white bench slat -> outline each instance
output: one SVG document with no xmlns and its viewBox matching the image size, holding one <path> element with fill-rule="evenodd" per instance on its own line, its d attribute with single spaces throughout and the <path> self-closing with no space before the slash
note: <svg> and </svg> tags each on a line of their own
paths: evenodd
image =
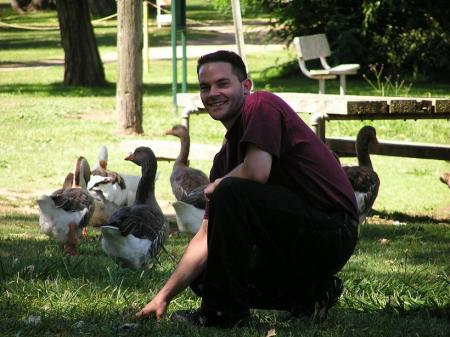
<svg viewBox="0 0 450 337">
<path fill-rule="evenodd" d="M 329 71 L 332 74 L 337 74 L 335 75 L 344 74 L 356 74 L 358 69 L 360 68 L 360 65 L 358 64 L 343 64 L 330 68 Z"/>
</svg>

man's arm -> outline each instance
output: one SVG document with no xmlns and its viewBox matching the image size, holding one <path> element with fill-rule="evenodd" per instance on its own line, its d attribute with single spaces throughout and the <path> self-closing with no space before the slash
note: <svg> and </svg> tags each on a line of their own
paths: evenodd
<svg viewBox="0 0 450 337">
<path fill-rule="evenodd" d="M 201 227 L 197 233 L 190 242 L 186 250 L 175 271 L 155 297 L 142 309 L 136 315 L 136 317 L 143 317 L 153 315 L 160 319 L 166 312 L 169 304 L 173 298 L 189 286 L 194 279 L 198 277 L 205 267 L 207 259 L 207 234 L 208 220 L 203 220 Z M 253 144 L 249 143 L 244 161 L 224 177 L 230 176 L 239 177 L 256 181 L 264 184 L 269 178 L 272 161 L 272 156 L 268 153 L 263 151 Z M 211 188 L 211 194 L 221 179 L 217 179 L 215 182 L 210 184 L 205 190 L 205 195 L 207 189 Z"/>
<path fill-rule="evenodd" d="M 225 176 L 214 181 L 205 188 L 205 195 L 208 199 L 222 179 L 226 177 L 238 177 L 255 181 L 263 184 L 267 182 L 270 174 L 272 162 L 272 155 L 253 144 L 249 144 L 247 147 L 246 154 L 243 162 L 237 166 Z"/>
<path fill-rule="evenodd" d="M 166 312 L 168 306 L 173 298 L 185 289 L 195 280 L 205 268 L 207 257 L 207 234 L 208 220 L 205 219 L 196 235 L 191 240 L 187 248 L 176 269 L 160 291 L 158 293 L 150 302 L 135 315 L 136 318 L 148 316 L 155 316 L 159 320 Z"/>
</svg>

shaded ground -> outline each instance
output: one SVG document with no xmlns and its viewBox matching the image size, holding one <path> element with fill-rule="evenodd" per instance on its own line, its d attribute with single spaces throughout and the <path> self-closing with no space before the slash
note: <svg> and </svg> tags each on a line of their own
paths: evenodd
<svg viewBox="0 0 450 337">
<path fill-rule="evenodd" d="M 211 26 L 202 24 L 188 26 L 187 48 L 186 53 L 187 58 L 197 58 L 206 53 L 221 49 L 233 50 L 237 52 L 237 48 L 235 44 L 235 34 L 233 24 L 219 26 L 215 25 Z M 247 53 L 264 52 L 271 50 L 283 50 L 284 46 L 281 41 L 273 41 L 267 44 L 265 40 L 271 27 L 264 21 L 255 20 L 255 21 L 245 23 L 244 30 L 246 38 L 244 51 Z M 14 70 L 19 68 L 60 66 L 64 65 L 64 59 L 50 59 L 27 62 L 14 62 L 8 61 L 4 62 L 0 62 L 0 71 Z M 150 60 L 165 59 L 172 59 L 172 46 L 160 46 L 156 47 L 150 45 L 149 50 L 149 56 Z M 102 63 L 109 63 L 116 62 L 117 58 L 117 52 L 105 53 L 101 54 Z M 195 31 L 204 31 L 214 34 L 214 38 L 208 37 L 199 37 L 194 39 L 188 34 Z M 177 48 L 177 58 L 182 58 L 182 49 L 180 45 Z M 191 34 L 195 36 L 198 34 Z"/>
</svg>

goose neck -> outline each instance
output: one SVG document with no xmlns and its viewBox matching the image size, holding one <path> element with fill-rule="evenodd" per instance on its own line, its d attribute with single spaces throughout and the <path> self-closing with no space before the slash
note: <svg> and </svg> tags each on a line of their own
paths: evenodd
<svg viewBox="0 0 450 337">
<path fill-rule="evenodd" d="M 372 164 L 369 153 L 369 143 L 370 142 L 367 141 L 363 142 L 357 143 L 356 152 L 358 160 L 358 165 L 367 167 L 372 168 Z"/>
<path fill-rule="evenodd" d="M 175 165 L 178 166 L 182 165 L 184 166 L 188 166 L 188 159 L 190 148 L 190 139 L 189 135 L 184 135 L 180 137 L 180 152 L 178 156 L 175 161 Z"/>
<path fill-rule="evenodd" d="M 76 165 L 74 171 L 74 175 L 72 187 L 82 188 L 83 189 L 87 189 L 87 183 L 86 176 L 87 172 L 91 172 L 90 171 L 89 167 L 85 159 L 81 157 L 77 160 Z"/>
<path fill-rule="evenodd" d="M 138 184 L 136 195 L 136 204 L 146 204 L 151 203 L 156 201 L 154 194 L 155 186 L 155 181 L 156 167 L 151 167 L 149 163 L 142 165 L 142 175 Z"/>
</svg>

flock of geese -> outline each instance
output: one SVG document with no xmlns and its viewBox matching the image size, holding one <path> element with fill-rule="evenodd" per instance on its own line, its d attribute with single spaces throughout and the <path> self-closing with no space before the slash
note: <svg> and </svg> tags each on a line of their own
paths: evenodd
<svg viewBox="0 0 450 337">
<path fill-rule="evenodd" d="M 157 160 L 153 151 L 148 147 L 138 147 L 124 159 L 141 167 L 141 176 L 136 176 L 119 173 L 109 170 L 107 166 L 108 154 L 106 147 L 102 146 L 99 153 L 98 165 L 92 172 L 87 161 L 83 156 L 76 160 L 74 171 L 67 175 L 62 187 L 51 194 L 41 196 L 37 201 L 40 213 L 39 220 L 41 231 L 56 240 L 64 255 L 78 255 L 78 240 L 81 235 L 87 235 L 87 226 L 99 227 L 101 231 L 101 246 L 105 253 L 121 266 L 136 269 L 151 265 L 161 250 L 168 235 L 169 224 L 155 198 L 155 182 L 157 171 Z M 190 144 L 189 132 L 183 125 L 176 125 L 164 133 L 180 138 L 180 152 L 174 163 L 170 179 L 171 187 L 176 201 L 171 204 L 175 210 L 178 229 L 185 232 L 196 233 L 201 224 L 205 209 L 204 189 L 209 182 L 207 175 L 201 171 L 189 166 L 188 160 Z M 358 166 L 342 166 L 354 189 L 360 213 L 360 223 L 364 222 L 370 211 L 378 193 L 380 181 L 372 166 L 368 151 L 371 143 L 377 144 L 376 131 L 372 126 L 364 126 L 357 135 L 356 146 Z"/>
</svg>

